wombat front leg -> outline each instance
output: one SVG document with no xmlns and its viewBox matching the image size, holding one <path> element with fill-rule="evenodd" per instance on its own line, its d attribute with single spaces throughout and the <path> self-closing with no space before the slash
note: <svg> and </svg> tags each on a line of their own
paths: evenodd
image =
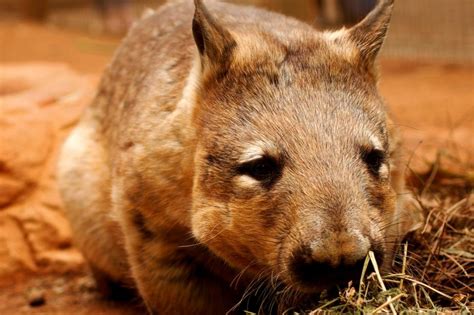
<svg viewBox="0 0 474 315">
<path fill-rule="evenodd" d="M 178 245 L 177 235 L 182 235 L 182 231 L 177 231 L 166 226 L 161 230 L 147 222 L 142 214 L 135 209 L 126 223 L 127 250 L 133 275 L 140 293 L 148 309 L 151 314 L 224 314 L 235 305 L 237 301 L 234 297 L 230 288 L 207 269 L 202 262 L 198 261 L 194 252 L 206 250 L 198 245 L 191 250 Z"/>
</svg>

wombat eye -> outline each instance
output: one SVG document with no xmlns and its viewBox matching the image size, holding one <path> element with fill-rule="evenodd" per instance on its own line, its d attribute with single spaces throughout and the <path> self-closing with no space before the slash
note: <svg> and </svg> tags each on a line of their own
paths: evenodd
<svg viewBox="0 0 474 315">
<path fill-rule="evenodd" d="M 246 175 L 251 177 L 259 181 L 273 181 L 280 173 L 280 168 L 276 160 L 270 157 L 263 157 L 241 164 L 238 168 L 238 173 L 242 175 Z"/>
<path fill-rule="evenodd" d="M 383 151 L 374 149 L 375 150 L 372 150 L 366 151 L 362 153 L 362 157 L 368 168 L 370 172 L 376 175 L 378 175 L 380 169 L 385 160 L 385 154 Z"/>
</svg>

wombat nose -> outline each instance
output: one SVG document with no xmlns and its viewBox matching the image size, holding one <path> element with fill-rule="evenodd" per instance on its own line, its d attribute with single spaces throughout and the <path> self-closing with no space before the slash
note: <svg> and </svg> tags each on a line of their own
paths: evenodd
<svg viewBox="0 0 474 315">
<path fill-rule="evenodd" d="M 339 284 L 344 285 L 350 281 L 357 282 L 360 278 L 366 256 L 371 248 L 369 247 L 362 251 L 360 249 L 354 252 L 346 252 L 336 255 L 332 255 L 327 252 L 315 252 L 308 246 L 299 249 L 293 253 L 289 268 L 292 280 L 296 283 L 306 288 L 322 289 L 331 287 Z M 382 255 L 378 250 L 375 253 L 378 263 L 381 265 Z M 368 269 L 367 274 L 373 271 L 371 264 L 368 264 Z"/>
</svg>

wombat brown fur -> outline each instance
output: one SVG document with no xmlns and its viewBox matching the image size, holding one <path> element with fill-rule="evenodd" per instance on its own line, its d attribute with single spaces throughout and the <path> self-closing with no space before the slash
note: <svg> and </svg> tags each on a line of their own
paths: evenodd
<svg viewBox="0 0 474 315">
<path fill-rule="evenodd" d="M 403 172 L 398 140 L 377 87 L 376 57 L 385 38 L 394 0 L 381 0 L 367 18 L 353 28 L 330 32 L 321 32 L 302 22 L 259 9 L 212 1 L 171 1 L 133 26 L 105 73 L 96 98 L 64 145 L 59 165 L 59 184 L 76 243 L 88 261 L 101 288 L 109 293 L 114 291 L 112 284 L 136 289 L 151 314 L 224 314 L 234 308 L 257 287 L 281 311 L 324 289 L 360 278 L 361 264 L 371 249 L 385 270 L 390 266 L 396 244 L 405 234 L 411 223 L 405 201 Z"/>
</svg>

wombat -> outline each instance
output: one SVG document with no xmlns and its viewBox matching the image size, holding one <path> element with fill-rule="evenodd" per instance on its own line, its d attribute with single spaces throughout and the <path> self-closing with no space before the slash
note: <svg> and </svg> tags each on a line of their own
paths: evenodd
<svg viewBox="0 0 474 315">
<path fill-rule="evenodd" d="M 195 0 L 170 2 L 134 25 L 105 72 L 96 97 L 64 145 L 59 164 L 59 186 L 77 245 L 86 257 L 101 290 L 113 294 L 118 287 L 135 288 L 151 314 L 226 314 L 254 291 L 265 292 L 268 304 L 290 305 L 331 287 L 359 279 L 362 265 L 369 251 L 373 251 L 380 265 L 386 269 L 391 263 L 396 244 L 406 234 L 407 228 L 403 172 L 398 137 L 377 88 L 376 57 L 383 43 L 391 15 L 393 0 L 380 0 L 374 10 L 354 28 L 322 33 L 302 22 L 260 9 L 219 2 Z"/>
</svg>

